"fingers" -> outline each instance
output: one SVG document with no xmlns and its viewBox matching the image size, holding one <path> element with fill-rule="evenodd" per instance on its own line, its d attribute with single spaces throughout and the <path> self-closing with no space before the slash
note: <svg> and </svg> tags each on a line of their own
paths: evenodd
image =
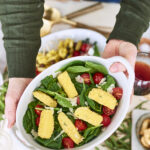
<svg viewBox="0 0 150 150">
<path fill-rule="evenodd" d="M 125 58 L 131 65 L 134 69 L 136 59 L 137 51 L 137 49 L 135 45 L 129 42 L 118 40 L 110 40 L 106 46 L 104 51 L 102 55 L 103 58 L 110 58 L 114 56 L 121 56 Z M 115 63 L 110 67 L 110 71 L 113 73 L 120 72 L 126 72 L 126 70 L 125 66 L 120 63 Z"/>
<path fill-rule="evenodd" d="M 118 56 L 119 55 L 118 50 L 119 45 L 124 41 L 120 40 L 112 39 L 114 40 L 111 40 L 107 43 L 103 53 L 102 56 L 104 58 L 109 58 L 114 56 Z"/>
<path fill-rule="evenodd" d="M 13 99 L 14 98 L 6 95 L 5 102 L 5 115 L 8 121 L 8 128 L 11 128 L 15 123 L 16 119 L 16 115 L 17 101 L 15 98 Z"/>
<path fill-rule="evenodd" d="M 120 63 L 113 63 L 115 64 L 111 65 L 110 70 L 112 73 L 121 72 L 125 72 L 126 70 L 125 66 Z"/>
<path fill-rule="evenodd" d="M 136 46 L 133 44 L 128 42 L 124 42 L 120 44 L 119 49 L 119 55 L 125 58 L 126 60 L 127 58 L 127 60 L 131 65 L 133 68 L 134 68 L 136 60 L 137 50 Z"/>
<path fill-rule="evenodd" d="M 115 45 L 110 43 L 108 44 L 107 44 L 105 48 L 103 54 L 102 52 L 102 57 L 105 58 L 109 58 L 113 56 L 115 56 Z"/>
<path fill-rule="evenodd" d="M 33 79 L 29 78 L 10 78 L 9 81 L 8 89 L 5 100 L 5 116 L 8 120 L 8 128 L 10 128 L 15 124 L 16 118 L 16 112 L 17 106 L 21 96 L 24 91 L 26 87 L 31 81 Z"/>
</svg>

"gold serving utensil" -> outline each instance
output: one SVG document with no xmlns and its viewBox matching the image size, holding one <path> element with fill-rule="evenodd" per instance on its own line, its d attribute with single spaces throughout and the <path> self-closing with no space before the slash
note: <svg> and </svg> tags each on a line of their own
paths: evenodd
<svg viewBox="0 0 150 150">
<path fill-rule="evenodd" d="M 103 6 L 101 2 L 98 2 L 94 4 L 81 9 L 71 13 L 65 16 L 63 16 L 63 18 L 70 19 L 80 16 L 81 16 L 88 13 L 95 11 L 101 8 L 103 8 Z M 52 16 L 50 16 L 54 14 L 52 13 L 56 13 L 56 14 L 59 19 L 61 16 L 59 11 L 50 7 L 46 5 L 44 6 L 45 8 L 44 15 L 43 17 L 48 20 L 51 20 Z"/>
<path fill-rule="evenodd" d="M 61 22 L 64 22 L 70 25 L 73 25 L 72 22 L 64 18 L 62 18 L 60 13 L 56 8 L 52 8 L 45 5 L 44 8 L 45 11 L 43 17 L 43 25 L 40 32 L 40 36 L 42 37 L 50 33 L 54 24 L 57 24 Z"/>
<path fill-rule="evenodd" d="M 102 4 L 101 3 L 97 3 L 93 5 L 80 10 L 67 15 L 68 16 L 62 17 L 60 11 L 58 9 L 49 7 L 45 5 L 45 11 L 43 16 L 43 20 L 44 24 L 41 30 L 41 36 L 44 36 L 50 33 L 53 25 L 61 22 L 68 24 L 75 27 L 84 28 L 90 29 L 101 33 L 103 34 L 107 33 L 103 31 L 91 26 L 77 22 L 69 20 L 69 19 L 82 15 L 86 13 L 88 13 L 92 11 L 94 11 L 98 9 L 102 8 Z"/>
</svg>

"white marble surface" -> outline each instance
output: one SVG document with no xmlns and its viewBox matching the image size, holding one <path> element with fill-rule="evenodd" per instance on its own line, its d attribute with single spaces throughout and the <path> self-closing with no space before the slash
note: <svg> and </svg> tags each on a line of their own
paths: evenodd
<svg viewBox="0 0 150 150">
<path fill-rule="evenodd" d="M 100 28 L 105 27 L 104 30 L 110 32 L 112 29 L 115 23 L 116 19 L 116 15 L 119 11 L 120 7 L 120 5 L 115 3 L 103 3 L 102 6 L 104 6 L 100 9 L 82 16 L 74 18 L 73 20 L 86 24 L 92 26 L 98 27 Z M 62 16 L 64 16 L 70 13 L 90 5 L 94 4 L 95 2 L 88 1 L 74 2 L 75 1 L 60 2 L 52 0 L 46 0 L 46 4 L 48 5 L 56 8 L 61 12 Z"/>
</svg>

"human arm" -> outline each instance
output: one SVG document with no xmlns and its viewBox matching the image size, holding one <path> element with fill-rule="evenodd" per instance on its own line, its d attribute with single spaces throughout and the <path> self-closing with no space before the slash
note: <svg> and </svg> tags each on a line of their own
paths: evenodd
<svg viewBox="0 0 150 150">
<path fill-rule="evenodd" d="M 40 46 L 40 29 L 42 25 L 42 17 L 44 8 L 43 7 L 43 1 L 41 0 L 1 0 L 0 3 L 0 19 L 2 24 L 2 28 L 4 35 L 4 44 L 6 52 L 9 76 L 9 84 L 8 91 L 6 95 L 5 104 L 5 113 L 6 117 L 8 120 L 8 126 L 11 127 L 15 123 L 16 111 L 17 105 L 21 95 L 28 84 L 32 79 L 35 75 L 35 70 L 36 56 Z"/>
<path fill-rule="evenodd" d="M 116 18 L 116 23 L 113 30 L 108 39 L 108 42 L 105 48 L 103 55 L 104 58 L 109 58 L 115 56 L 122 56 L 126 58 L 134 68 L 135 60 L 136 60 L 137 48 L 134 46 L 138 46 L 138 44 L 143 33 L 148 28 L 150 19 L 150 1 L 148 0 L 122 0 L 121 4 L 121 8 Z M 115 63 L 112 67 L 114 67 L 113 71 L 115 68 L 119 68 L 116 72 L 120 71 L 124 71 L 125 69 L 122 65 L 118 64 L 119 65 L 118 67 Z M 123 51 L 123 56 L 122 54 Z"/>
</svg>

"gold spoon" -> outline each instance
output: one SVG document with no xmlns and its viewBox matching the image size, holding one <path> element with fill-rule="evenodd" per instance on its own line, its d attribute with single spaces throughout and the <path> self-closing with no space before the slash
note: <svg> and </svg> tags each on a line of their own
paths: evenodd
<svg viewBox="0 0 150 150">
<path fill-rule="evenodd" d="M 56 19 L 65 18 L 67 20 L 83 15 L 97 10 L 103 7 L 102 3 L 100 2 L 96 2 L 98 3 L 94 3 L 94 4 L 89 6 L 76 11 L 71 13 L 67 15 L 62 17 L 60 13 L 56 8 L 52 8 L 46 5 L 45 6 L 44 5 L 45 9 L 43 17 L 46 19 L 51 21 L 51 20 L 55 21 Z"/>
<path fill-rule="evenodd" d="M 52 8 L 50 7 L 44 6 L 44 10 L 45 10 L 43 17 L 43 25 L 40 32 L 40 36 L 42 37 L 50 33 L 52 29 L 53 25 L 61 22 L 64 22 L 70 25 L 75 25 L 73 24 L 72 23 L 72 22 L 64 18 L 62 18 L 60 13 L 56 8 Z"/>
<path fill-rule="evenodd" d="M 67 19 L 67 17 L 69 18 L 73 18 L 84 14 L 89 12 L 94 11 L 98 9 L 102 8 L 102 7 L 101 3 L 97 3 L 91 6 L 80 10 L 70 14 L 65 17 L 61 17 L 61 15 L 59 11 L 55 8 L 50 8 L 52 7 L 45 6 L 45 11 L 43 16 L 43 20 L 44 24 L 41 30 L 41 36 L 44 36 L 50 33 L 53 25 L 57 23 L 61 23 L 60 22 L 66 23 L 75 27 L 85 28 L 93 30 L 99 32 L 103 34 L 105 34 L 107 33 L 103 31 L 91 26 L 77 22 L 73 21 Z"/>
</svg>

